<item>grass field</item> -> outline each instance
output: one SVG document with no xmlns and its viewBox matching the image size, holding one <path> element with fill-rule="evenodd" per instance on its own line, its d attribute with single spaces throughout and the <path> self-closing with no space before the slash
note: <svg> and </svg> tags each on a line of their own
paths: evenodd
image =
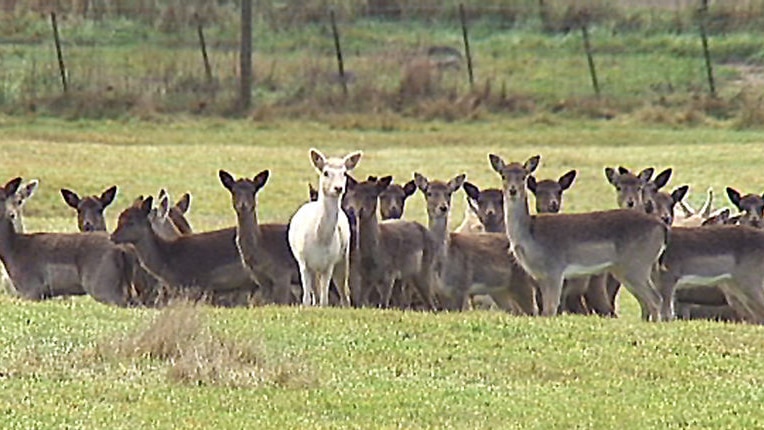
<svg viewBox="0 0 764 430">
<path fill-rule="evenodd" d="M 146 338 L 160 337 L 172 329 L 151 331 L 150 322 L 168 311 L 111 308 L 83 298 L 31 303 L 0 295 L 0 423 L 3 428 L 296 428 L 434 428 L 585 428 L 751 428 L 764 426 L 761 328 L 752 326 L 697 322 L 650 324 L 639 321 L 634 301 L 624 293 L 619 320 L 565 316 L 549 319 L 513 317 L 496 312 L 440 314 L 369 310 L 276 308 L 226 309 L 203 308 L 179 313 L 165 321 L 192 329 L 190 355 L 159 354 Z M 360 148 L 365 152 L 356 175 L 391 174 L 402 183 L 416 170 L 432 178 L 447 178 L 464 171 L 480 187 L 498 186 L 498 177 L 489 169 L 486 154 L 494 151 L 509 160 L 524 160 L 535 153 L 543 155 L 538 177 L 556 177 L 573 167 L 580 173 L 564 204 L 564 210 L 575 212 L 616 206 L 614 192 L 603 177 L 604 166 L 675 168 L 670 187 L 691 184 L 690 201 L 698 204 L 708 186 L 715 187 L 720 205 L 729 206 L 722 190 L 727 184 L 746 192 L 761 192 L 764 155 L 760 133 L 719 128 L 678 128 L 643 125 L 620 119 L 609 121 L 577 121 L 540 115 L 521 119 L 494 118 L 459 124 L 374 119 L 333 115 L 320 122 L 241 121 L 189 118 L 157 121 L 68 121 L 11 117 L 0 117 L 0 153 L 5 177 L 39 178 L 42 186 L 26 207 L 28 230 L 75 231 L 74 215 L 57 192 L 62 185 L 89 195 L 116 183 L 121 188 L 115 204 L 106 214 L 111 229 L 117 215 L 138 194 L 154 193 L 164 185 L 175 196 L 189 190 L 193 195 L 190 221 L 197 231 L 234 224 L 229 197 L 215 174 L 222 167 L 237 175 L 250 175 L 271 168 L 271 179 L 259 195 L 259 211 L 264 221 L 284 222 L 307 197 L 307 182 L 316 180 L 306 153 L 311 145 L 333 155 Z M 424 200 L 419 193 L 410 199 L 406 218 L 424 221 Z M 463 193 L 456 194 L 453 225 L 462 219 Z M 214 345 L 224 345 L 229 356 L 214 352 Z"/>
</svg>

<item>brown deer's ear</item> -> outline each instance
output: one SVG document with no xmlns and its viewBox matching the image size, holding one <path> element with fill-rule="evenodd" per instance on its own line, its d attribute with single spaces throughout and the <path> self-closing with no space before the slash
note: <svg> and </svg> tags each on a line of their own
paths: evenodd
<svg viewBox="0 0 764 430">
<path fill-rule="evenodd" d="M 644 169 L 637 175 L 639 179 L 643 182 L 647 182 L 651 179 L 654 172 L 654 168 L 650 167 Z"/>
<path fill-rule="evenodd" d="M 348 189 L 351 189 L 358 185 L 358 182 L 352 175 L 346 174 L 347 183 L 346 185 Z"/>
<path fill-rule="evenodd" d="M 674 203 L 675 204 L 682 200 L 685 196 L 688 191 L 689 187 L 688 185 L 684 185 L 674 190 L 671 194 L 672 199 Z"/>
<path fill-rule="evenodd" d="M 269 177 L 269 170 L 266 169 L 257 174 L 253 179 L 253 182 L 257 190 L 261 189 L 266 183 Z"/>
<path fill-rule="evenodd" d="M 610 167 L 606 167 L 605 170 L 605 175 L 609 183 L 613 184 L 611 185 L 616 185 L 616 181 L 617 175 L 615 169 L 614 169 Z"/>
<path fill-rule="evenodd" d="M 370 175 L 367 177 L 367 181 L 374 182 L 372 181 L 377 181 L 378 177 L 376 176 Z"/>
<path fill-rule="evenodd" d="M 653 181 L 654 182 L 656 186 L 656 190 L 660 189 L 667 184 L 670 178 L 672 173 L 672 169 L 671 168 L 667 168 L 659 174 L 656 177 Z"/>
<path fill-rule="evenodd" d="M 740 210 L 742 210 L 740 206 L 741 195 L 738 191 L 731 187 L 727 187 L 726 190 L 728 196 L 731 202 Z"/>
<path fill-rule="evenodd" d="M 75 209 L 77 209 L 80 201 L 80 197 L 74 192 L 65 188 L 61 188 L 60 192 L 63 198 L 67 205 Z"/>
<path fill-rule="evenodd" d="M 532 173 L 536 170 L 539 165 L 540 161 L 540 155 L 535 155 L 527 160 L 524 164 L 524 167 L 528 173 Z"/>
<path fill-rule="evenodd" d="M 466 179 L 466 174 L 462 173 L 449 180 L 448 185 L 449 189 L 452 193 L 457 191 L 460 187 L 461 188 Z"/>
<path fill-rule="evenodd" d="M 478 200 L 480 195 L 480 191 L 478 187 L 473 184 L 469 182 L 464 182 L 463 186 L 462 186 L 465 192 L 469 198 L 475 201 L 477 201 Z"/>
<path fill-rule="evenodd" d="M 494 154 L 489 154 L 489 161 L 492 167 L 496 172 L 501 174 L 502 171 L 506 164 L 503 159 L 499 156 Z"/>
<path fill-rule="evenodd" d="M 175 207 L 178 210 L 183 214 L 187 213 L 190 209 L 191 197 L 190 193 L 184 193 L 178 201 L 176 202 Z"/>
<path fill-rule="evenodd" d="M 630 173 L 630 170 L 622 166 L 618 166 L 618 170 L 617 168 L 618 174 L 620 174 L 621 175 Z"/>
<path fill-rule="evenodd" d="M 562 176 L 558 179 L 558 183 L 563 191 L 569 189 L 575 179 L 577 174 L 577 170 L 571 170 Z"/>
<path fill-rule="evenodd" d="M 386 188 L 387 189 L 392 182 L 393 179 L 392 176 L 386 176 L 381 178 L 376 181 L 376 186 L 378 194 L 383 192 Z"/>
<path fill-rule="evenodd" d="M 317 201 L 318 199 L 318 190 L 314 188 L 312 184 L 310 183 L 308 183 L 309 191 L 309 200 L 312 201 Z"/>
<path fill-rule="evenodd" d="M 140 208 L 142 214 L 146 216 L 148 216 L 152 208 L 153 202 L 153 196 L 148 196 L 147 198 L 142 201 Z"/>
<path fill-rule="evenodd" d="M 99 198 L 99 202 L 100 201 L 103 207 L 106 207 L 112 203 L 117 193 L 117 187 L 118 186 L 114 185 L 103 192 Z"/>
<path fill-rule="evenodd" d="M 427 178 L 415 171 L 414 176 L 414 182 L 419 189 L 423 192 L 427 192 L 426 191 L 429 185 L 429 182 Z"/>
<path fill-rule="evenodd" d="M 219 171 L 219 178 L 223 186 L 230 191 L 233 187 L 235 181 L 232 175 L 226 171 L 222 169 L 220 170 Z"/>
<path fill-rule="evenodd" d="M 414 194 L 417 188 L 415 182 L 414 184 L 414 180 L 410 180 L 402 187 L 406 198 Z"/>
<path fill-rule="evenodd" d="M 23 201 L 31 197 L 35 193 L 39 186 L 39 181 L 36 179 L 31 179 L 21 190 L 17 191 Z"/>
<path fill-rule="evenodd" d="M 22 181 L 22 177 L 17 177 L 13 179 L 12 179 L 5 184 L 4 189 L 6 197 L 7 197 L 15 193 L 18 189 Z"/>
<path fill-rule="evenodd" d="M 532 175 L 527 176 L 527 186 L 530 191 L 535 195 L 536 194 L 537 186 L 537 182 L 536 178 Z"/>
</svg>

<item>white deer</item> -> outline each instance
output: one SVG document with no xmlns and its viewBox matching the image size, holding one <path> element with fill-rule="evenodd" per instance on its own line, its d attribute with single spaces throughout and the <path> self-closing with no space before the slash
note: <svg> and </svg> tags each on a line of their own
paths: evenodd
<svg viewBox="0 0 764 430">
<path fill-rule="evenodd" d="M 311 148 L 310 153 L 311 162 L 320 174 L 319 179 L 318 200 L 302 205 L 291 219 L 288 228 L 288 237 L 290 248 L 298 264 L 303 291 L 303 306 L 315 305 L 317 295 L 321 306 L 328 306 L 330 280 L 334 280 L 339 293 L 342 305 L 348 305 L 348 288 L 350 228 L 347 216 L 339 207 L 346 188 L 346 174 L 356 167 L 362 155 L 360 151 L 349 154 L 342 158 L 327 158 L 318 150 Z"/>
</svg>

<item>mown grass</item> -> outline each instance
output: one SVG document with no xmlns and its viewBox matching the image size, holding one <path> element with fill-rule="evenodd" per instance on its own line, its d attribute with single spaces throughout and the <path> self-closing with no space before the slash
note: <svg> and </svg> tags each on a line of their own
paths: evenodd
<svg viewBox="0 0 764 430">
<path fill-rule="evenodd" d="M 566 316 L 550 319 L 519 318 L 496 312 L 449 314 L 340 309 L 258 308 L 193 310 L 190 318 L 144 309 L 117 309 L 83 298 L 31 303 L 0 295 L 0 421 L 4 428 L 88 427 L 93 428 L 177 427 L 190 428 L 329 428 L 346 427 L 569 428 L 574 426 L 603 428 L 756 427 L 764 423 L 761 355 L 764 351 L 760 327 L 699 322 L 642 323 L 633 299 L 624 292 L 619 320 Z M 541 153 L 540 177 L 555 177 L 574 167 L 580 174 L 565 200 L 564 210 L 578 211 L 615 207 L 614 192 L 604 178 L 603 167 L 621 164 L 636 169 L 651 165 L 676 169 L 670 187 L 691 183 L 691 202 L 698 204 L 710 184 L 727 206 L 722 190 L 725 185 L 760 193 L 763 158 L 760 133 L 709 127 L 678 129 L 666 126 L 647 126 L 625 120 L 585 121 L 541 117 L 480 120 L 469 124 L 423 123 L 399 118 L 382 128 L 374 117 L 325 115 L 322 121 L 308 122 L 162 118 L 160 122 L 120 121 L 73 121 L 0 117 L 0 157 L 5 177 L 40 178 L 42 187 L 26 206 L 29 231 L 75 231 L 74 213 L 61 200 L 57 188 L 67 186 L 83 194 L 99 192 L 114 183 L 121 186 L 117 200 L 106 216 L 111 229 L 118 213 L 138 194 L 154 193 L 165 185 L 174 196 L 189 190 L 193 195 L 190 221 L 197 230 L 234 225 L 229 195 L 217 181 L 218 168 L 251 176 L 268 167 L 271 179 L 259 195 L 259 211 L 264 221 L 284 222 L 307 197 L 307 182 L 317 180 L 306 155 L 310 145 L 335 155 L 359 148 L 365 150 L 357 175 L 394 174 L 398 181 L 408 180 L 415 169 L 432 178 L 447 178 L 464 171 L 480 187 L 498 186 L 498 177 L 489 169 L 486 154 L 494 151 L 513 161 Z M 195 345 L 190 365 L 172 354 L 156 355 L 158 345 Z M 405 217 L 424 221 L 423 197 L 411 197 Z M 461 220 L 464 196 L 456 193 L 453 225 Z M 179 363 L 190 372 L 176 373 L 171 369 Z M 163 320 L 164 333 L 151 323 Z"/>
</svg>

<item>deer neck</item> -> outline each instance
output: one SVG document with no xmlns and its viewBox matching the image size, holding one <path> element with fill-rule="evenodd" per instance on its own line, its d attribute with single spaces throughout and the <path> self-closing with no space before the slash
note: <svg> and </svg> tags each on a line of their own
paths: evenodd
<svg viewBox="0 0 764 430">
<path fill-rule="evenodd" d="M 2 219 L 0 222 L 0 259 L 5 263 L 12 258 L 14 247 L 14 243 L 17 236 L 17 233 L 11 220 L 7 219 Z"/>
<path fill-rule="evenodd" d="M 250 210 L 238 211 L 237 209 L 237 239 L 239 240 L 242 251 L 249 249 L 253 251 L 257 249 L 261 239 L 261 232 L 256 212 L 255 210 L 248 211 Z"/>
<path fill-rule="evenodd" d="M 318 218 L 318 224 L 316 228 L 316 233 L 319 243 L 324 244 L 330 243 L 336 233 L 337 229 L 340 207 L 340 200 L 341 196 L 334 197 L 332 196 L 326 196 L 323 192 L 319 192 L 318 203 L 320 212 Z"/>
<path fill-rule="evenodd" d="M 379 249 L 379 237 L 380 235 L 379 222 L 376 214 L 358 220 L 358 246 L 363 256 L 374 255 Z"/>
<path fill-rule="evenodd" d="M 175 278 L 170 272 L 166 262 L 167 260 L 166 255 L 170 252 L 166 249 L 167 242 L 160 237 L 149 227 L 147 233 L 139 240 L 133 244 L 137 252 L 142 264 L 148 271 L 169 283 Z"/>
<path fill-rule="evenodd" d="M 531 228 L 532 218 L 530 214 L 527 195 L 521 192 L 517 199 L 513 201 L 505 194 L 504 202 L 505 220 L 506 233 L 511 246 L 518 244 L 526 243 L 532 240 Z"/>
<path fill-rule="evenodd" d="M 436 256 L 445 257 L 447 254 L 449 243 L 449 238 L 450 238 L 448 226 L 448 216 L 428 216 L 428 227 L 436 243 L 435 254 Z"/>
</svg>

